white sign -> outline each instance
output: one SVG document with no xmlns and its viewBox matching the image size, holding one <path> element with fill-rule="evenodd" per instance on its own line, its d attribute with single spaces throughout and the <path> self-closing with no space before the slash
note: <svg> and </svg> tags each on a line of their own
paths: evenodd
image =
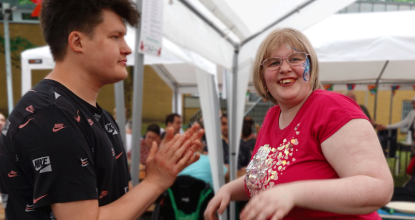
<svg viewBox="0 0 415 220">
<path fill-rule="evenodd" d="M 138 46 L 138 50 L 140 53 L 152 55 L 156 56 L 160 56 L 162 48 L 162 35 L 163 13 L 163 0 L 142 0 L 142 14 L 141 31 L 140 42 Z"/>
</svg>

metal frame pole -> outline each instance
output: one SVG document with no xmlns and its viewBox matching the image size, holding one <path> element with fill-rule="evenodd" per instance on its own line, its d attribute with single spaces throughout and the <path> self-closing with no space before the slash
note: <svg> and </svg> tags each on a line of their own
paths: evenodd
<svg viewBox="0 0 415 220">
<path fill-rule="evenodd" d="M 132 141 L 131 168 L 132 186 L 136 186 L 139 182 L 139 176 L 140 148 L 141 150 L 140 141 L 141 134 L 142 114 L 143 88 L 144 62 L 144 55 L 140 53 L 136 50 L 134 58 L 135 59 L 134 66 L 134 71 L 133 94 L 133 118 Z M 137 25 L 135 43 L 136 49 L 138 48 L 141 32 L 141 20 L 138 26 Z M 137 7 L 138 11 L 142 14 L 142 0 L 136 0 Z"/>
<path fill-rule="evenodd" d="M 8 107 L 8 112 L 10 115 L 12 111 L 14 106 L 13 95 L 12 73 L 11 66 L 10 44 L 9 27 L 9 21 L 8 21 L 11 14 L 11 10 L 10 9 L 6 9 L 4 14 L 4 28 L 5 48 L 5 55 L 6 69 L 7 87 Z"/>
<path fill-rule="evenodd" d="M 231 126 L 228 127 L 228 133 L 230 134 L 229 143 L 229 155 L 230 177 L 230 181 L 236 180 L 237 163 L 239 147 L 236 143 L 238 143 L 237 138 L 238 140 L 237 127 L 237 113 L 236 115 L 237 107 L 237 98 L 238 66 L 238 61 L 239 47 L 236 46 L 233 59 L 233 70 L 232 85 L 231 90 L 232 88 L 231 96 L 232 94 L 231 113 L 228 117 L 229 117 Z M 236 206 L 234 200 L 230 204 L 230 219 L 235 220 Z"/>
<path fill-rule="evenodd" d="M 124 144 L 125 150 L 127 150 L 126 147 L 127 147 L 126 142 L 126 130 L 125 125 L 126 121 L 125 110 L 125 103 L 124 96 L 125 98 L 124 91 L 124 81 L 121 81 L 114 84 L 115 99 L 117 112 L 116 113 L 117 120 L 116 120 L 119 127 L 120 134 Z"/>
<path fill-rule="evenodd" d="M 376 87 L 378 87 L 379 83 L 379 81 L 385 70 L 389 62 L 389 60 L 387 60 L 384 65 L 376 81 Z M 378 92 L 376 91 L 375 95 L 374 108 L 374 118 L 373 116 L 374 121 L 376 121 L 377 105 Z"/>
</svg>

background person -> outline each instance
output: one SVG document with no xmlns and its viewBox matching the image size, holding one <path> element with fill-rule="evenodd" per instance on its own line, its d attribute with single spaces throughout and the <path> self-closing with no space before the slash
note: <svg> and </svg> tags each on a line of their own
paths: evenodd
<svg viewBox="0 0 415 220">
<path fill-rule="evenodd" d="M 147 161 L 146 178 L 132 189 L 126 155 L 118 127 L 113 117 L 95 102 L 99 91 L 104 85 L 114 83 L 126 78 L 126 57 L 131 51 L 124 39 L 127 30 L 124 21 L 135 27 L 139 19 L 139 14 L 133 1 L 127 0 L 108 1 L 102 0 L 43 0 L 40 20 L 45 40 L 50 46 L 56 65 L 49 75 L 21 98 L 8 119 L 11 125 L 2 132 L 0 142 L 0 188 L 4 199 L 8 196 L 6 211 L 6 219 L 10 220 L 93 219 L 137 219 L 158 196 L 172 184 L 181 170 L 199 158 L 194 152 L 200 145 L 199 139 L 204 134 L 202 130 L 196 133 L 197 124 L 185 134 L 173 136 L 173 129 L 168 129 L 165 139 L 157 152 L 157 146 L 154 141 Z"/>
<path fill-rule="evenodd" d="M 365 105 L 359 105 L 359 106 L 363 112 L 369 120 L 374 127 L 376 127 L 376 122 L 372 119 L 368 110 Z M 346 94 L 346 96 L 350 98 L 357 103 L 357 101 L 355 93 L 352 91 L 348 91 Z"/>
<path fill-rule="evenodd" d="M 278 105 L 268 111 L 257 140 L 253 159 L 248 166 L 246 175 L 223 186 L 211 201 L 205 213 L 205 219 L 213 219 L 217 210 L 222 213 L 230 200 L 250 200 L 240 215 L 242 220 L 259 219 L 323 219 L 327 218 L 360 219 L 381 219 L 375 211 L 390 201 L 393 189 L 393 180 L 375 132 L 367 118 L 356 103 L 343 95 L 319 89 L 317 56 L 307 38 L 297 30 L 287 28 L 272 31 L 259 47 L 254 65 L 254 81 L 258 94 Z"/>
<path fill-rule="evenodd" d="M 398 129 L 398 128 L 402 129 L 406 131 L 411 131 L 412 139 L 415 144 L 415 101 L 415 97 L 413 97 L 411 101 L 413 109 L 409 112 L 405 119 L 404 119 L 400 122 L 390 125 L 384 126 L 386 125 L 378 124 L 376 128 L 379 130 L 379 131 L 387 129 Z"/>
<path fill-rule="evenodd" d="M 174 133 L 176 134 L 180 134 L 182 126 L 182 120 L 180 115 L 176 113 L 173 113 L 166 116 L 165 125 L 166 125 L 166 129 L 170 127 L 171 127 L 174 129 Z M 164 139 L 165 132 L 163 132 L 161 136 L 161 139 Z"/>
</svg>

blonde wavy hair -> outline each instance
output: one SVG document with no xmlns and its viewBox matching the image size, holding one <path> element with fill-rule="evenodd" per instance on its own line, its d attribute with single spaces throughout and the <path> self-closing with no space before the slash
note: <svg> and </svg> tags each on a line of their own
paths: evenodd
<svg viewBox="0 0 415 220">
<path fill-rule="evenodd" d="M 322 87 L 318 79 L 319 68 L 316 54 L 311 44 L 304 34 L 297 30 L 290 28 L 284 28 L 275 30 L 268 35 L 266 39 L 262 42 L 259 48 L 255 59 L 253 73 L 253 77 L 254 85 L 259 95 L 263 98 L 271 101 L 275 104 L 278 104 L 276 100 L 272 96 L 268 91 L 267 93 L 266 84 L 264 78 L 263 69 L 261 68 L 261 64 L 265 59 L 270 58 L 275 51 L 283 44 L 287 44 L 296 49 L 302 52 L 309 54 L 310 64 L 310 81 L 311 87 L 313 91 Z"/>
</svg>

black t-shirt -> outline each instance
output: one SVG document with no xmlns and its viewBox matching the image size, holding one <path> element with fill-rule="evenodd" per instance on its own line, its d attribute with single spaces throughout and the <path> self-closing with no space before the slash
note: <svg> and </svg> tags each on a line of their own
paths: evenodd
<svg viewBox="0 0 415 220">
<path fill-rule="evenodd" d="M 128 183 L 131 179 L 122 140 L 116 123 L 109 113 L 99 107 L 94 107 L 81 99 L 59 83 L 52 80 L 43 80 L 23 96 L 8 119 L 2 133 L 0 141 L 0 188 L 8 220 L 21 219 L 55 219 L 50 208 L 50 204 L 83 200 L 98 199 L 100 207 L 118 199 L 128 191 Z"/>
</svg>

